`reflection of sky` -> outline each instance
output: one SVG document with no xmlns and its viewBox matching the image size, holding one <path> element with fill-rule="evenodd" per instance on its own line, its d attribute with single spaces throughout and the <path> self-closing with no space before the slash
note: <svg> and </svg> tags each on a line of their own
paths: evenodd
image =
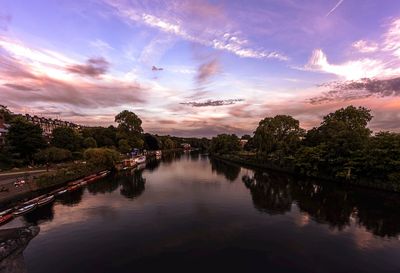
<svg viewBox="0 0 400 273">
<path fill-rule="evenodd" d="M 310 215 L 303 211 L 294 203 L 287 213 L 270 215 L 255 208 L 252 202 L 251 192 L 247 189 L 242 181 L 242 175 L 254 176 L 252 171 L 241 167 L 239 177 L 234 181 L 229 181 L 222 172 L 213 171 L 208 161 L 184 159 L 167 164 L 161 163 L 158 168 L 152 171 L 144 170 L 143 176 L 146 180 L 145 191 L 134 199 L 128 199 L 120 194 L 121 186 L 128 181 L 120 179 L 121 185 L 112 192 L 92 194 L 86 188 L 80 202 L 72 206 L 63 205 L 57 201 L 53 207 L 54 219 L 40 223 L 41 232 L 30 244 L 24 254 L 28 267 L 33 272 L 54 266 L 59 262 L 68 263 L 64 269 L 70 269 L 75 266 L 74 272 L 84 272 L 85 267 L 79 268 L 80 263 L 90 264 L 94 260 L 99 265 L 106 255 L 118 264 L 128 260 L 130 264 L 140 257 L 154 259 L 164 253 L 188 253 L 185 251 L 212 253 L 220 256 L 220 250 L 228 247 L 260 251 L 272 259 L 285 261 L 289 255 L 293 260 L 289 262 L 296 268 L 310 269 L 321 269 L 330 265 L 334 268 L 346 268 L 346 264 L 351 262 L 364 268 L 370 266 L 370 270 L 376 270 L 383 265 L 390 267 L 397 267 L 398 255 L 400 246 L 396 237 L 384 238 L 375 236 L 357 223 L 356 219 L 352 218 L 349 225 L 340 230 L 327 223 L 319 223 Z M 21 217 L 8 224 L 3 228 L 24 225 Z M 110 179 L 105 183 L 114 183 Z"/>
<path fill-rule="evenodd" d="M 134 111 L 143 119 L 146 131 L 164 134 L 207 136 L 222 132 L 251 133 L 261 118 L 279 113 L 283 110 L 301 120 L 301 125 L 308 128 L 317 124 L 322 116 L 332 110 L 350 104 L 363 105 L 372 108 L 375 118 L 371 126 L 375 129 L 399 130 L 399 88 L 390 96 L 383 92 L 372 94 L 363 90 L 340 92 L 319 104 L 308 103 L 310 98 L 325 98 L 329 88 L 317 86 L 323 83 L 368 78 L 383 80 L 399 76 L 400 38 L 399 0 L 386 0 L 384 4 L 375 0 L 283 1 L 242 1 L 170 0 L 140 1 L 136 0 L 54 1 L 3 0 L 0 4 L 0 60 L 3 66 L 0 70 L 1 102 L 17 112 L 29 112 L 51 117 L 57 117 L 85 124 L 110 125 L 113 121 L 113 116 L 124 108 Z M 181 104 L 185 102 L 209 102 L 219 100 L 226 105 L 199 107 Z M 243 100 L 230 103 L 234 99 Z"/>
</svg>

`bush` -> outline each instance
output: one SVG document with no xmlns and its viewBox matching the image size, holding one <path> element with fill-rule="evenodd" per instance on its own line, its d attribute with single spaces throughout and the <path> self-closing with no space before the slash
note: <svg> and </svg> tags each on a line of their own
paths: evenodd
<svg viewBox="0 0 400 273">
<path fill-rule="evenodd" d="M 41 150 L 37 153 L 36 153 L 34 157 L 35 161 L 39 162 L 40 163 L 48 163 L 46 162 L 56 163 L 66 161 L 71 159 L 72 155 L 70 151 L 65 149 L 55 147 L 51 147 L 43 150 Z"/>
<path fill-rule="evenodd" d="M 101 167 L 108 168 L 113 168 L 120 158 L 119 157 L 119 153 L 116 151 L 112 149 L 106 148 L 91 148 L 84 151 L 84 157 L 88 164 L 90 164 Z"/>
<path fill-rule="evenodd" d="M 95 139 L 92 137 L 87 137 L 86 139 L 85 137 L 83 144 L 85 148 L 95 148 L 97 147 L 97 143 Z"/>
<path fill-rule="evenodd" d="M 105 169 L 105 168 L 98 166 L 90 164 L 85 164 L 79 163 L 81 164 L 74 164 L 56 171 L 57 172 L 46 173 L 38 177 L 36 181 L 38 187 L 43 188 L 57 185 L 76 180 L 92 174 L 101 171 Z"/>
</svg>

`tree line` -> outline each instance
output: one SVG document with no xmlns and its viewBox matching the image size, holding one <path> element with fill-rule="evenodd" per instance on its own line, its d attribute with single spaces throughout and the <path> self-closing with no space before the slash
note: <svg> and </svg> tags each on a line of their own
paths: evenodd
<svg viewBox="0 0 400 273">
<path fill-rule="evenodd" d="M 155 150 L 170 150 L 179 148 L 182 143 L 188 143 L 193 146 L 207 148 L 209 140 L 205 139 L 189 138 L 182 138 L 170 136 L 162 136 L 145 133 L 142 127 L 142 121 L 135 113 L 125 110 L 115 116 L 115 121 L 118 126 L 100 127 L 84 127 L 79 130 L 68 127 L 59 127 L 54 129 L 50 138 L 46 139 L 40 126 L 27 121 L 24 116 L 12 113 L 5 107 L 1 107 L 0 112 L 5 118 L 6 123 L 10 125 L 6 138 L 6 144 L 0 147 L 0 169 L 5 169 L 13 167 L 19 167 L 27 165 L 53 163 L 57 163 L 70 160 L 94 158 L 99 157 L 99 154 L 103 154 L 102 159 L 104 161 L 115 159 L 117 155 L 130 153 L 134 148 L 138 149 Z"/>
<path fill-rule="evenodd" d="M 284 169 L 289 169 L 295 172 L 309 176 L 333 179 L 348 180 L 362 184 L 375 185 L 390 189 L 395 187 L 400 189 L 400 133 L 383 131 L 374 133 L 367 127 L 372 118 L 371 110 L 363 107 L 347 106 L 325 116 L 320 125 L 307 131 L 300 127 L 299 121 L 288 115 L 277 115 L 273 117 L 266 117 L 260 121 L 252 136 L 247 135 L 241 138 L 248 141 L 242 148 L 239 137 L 235 135 L 221 134 L 211 140 L 210 153 L 227 156 L 236 156 L 246 160 L 263 164 L 272 164 Z"/>
</svg>

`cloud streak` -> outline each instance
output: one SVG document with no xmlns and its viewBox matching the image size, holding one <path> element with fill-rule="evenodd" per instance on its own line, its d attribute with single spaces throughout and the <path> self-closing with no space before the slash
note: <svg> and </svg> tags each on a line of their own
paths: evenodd
<svg viewBox="0 0 400 273">
<path fill-rule="evenodd" d="M 319 96 L 314 97 L 309 100 L 310 103 L 315 104 L 324 103 L 334 101 L 347 101 L 351 100 L 364 98 L 372 96 L 384 97 L 391 96 L 400 96 L 400 77 L 396 78 L 386 79 L 369 79 L 367 78 L 356 81 L 335 82 L 321 85 L 324 87 L 328 87 L 330 91 L 324 93 Z"/>
<path fill-rule="evenodd" d="M 187 102 L 179 103 L 183 105 L 188 105 L 194 107 L 207 107 L 211 106 L 214 107 L 219 106 L 232 105 L 238 103 L 236 102 L 240 102 L 245 101 L 242 99 L 229 99 L 225 100 L 209 100 L 202 102 Z"/>
<path fill-rule="evenodd" d="M 221 14 L 223 12 L 216 7 L 206 3 L 197 1 L 186 1 L 176 2 L 172 5 L 168 5 L 170 10 L 167 14 L 162 10 L 158 10 L 153 6 L 151 9 L 137 3 L 133 2 L 118 0 L 119 1 L 104 0 L 107 4 L 115 9 L 117 15 L 129 23 L 140 23 L 159 30 L 166 33 L 174 35 L 183 39 L 216 49 L 229 52 L 244 58 L 269 59 L 288 60 L 288 57 L 277 51 L 270 51 L 260 48 L 253 48 L 249 45 L 249 41 L 241 37 L 240 32 L 227 28 L 230 24 L 225 17 L 223 20 Z"/>
<path fill-rule="evenodd" d="M 339 0 L 336 4 L 325 16 L 326 17 L 330 16 L 344 1 L 345 0 Z"/>
</svg>

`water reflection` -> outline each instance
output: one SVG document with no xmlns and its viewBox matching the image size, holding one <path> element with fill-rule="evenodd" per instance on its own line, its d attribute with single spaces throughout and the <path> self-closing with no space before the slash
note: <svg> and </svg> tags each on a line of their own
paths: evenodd
<svg viewBox="0 0 400 273">
<path fill-rule="evenodd" d="M 148 165 L 145 169 L 123 172 L 96 182 L 78 190 L 61 196 L 55 202 L 16 219 L 8 224 L 39 224 L 42 231 L 29 245 L 24 254 L 26 263 L 31 273 L 51 272 L 55 267 L 57 272 L 74 272 L 78 273 L 95 272 L 131 272 L 133 267 L 137 272 L 160 272 L 167 263 L 172 268 L 182 267 L 197 272 L 212 269 L 251 271 L 267 268 L 272 272 L 382 272 L 387 271 L 398 272 L 399 264 L 397 258 L 400 248 L 400 243 L 393 237 L 400 234 L 400 222 L 397 217 L 400 212 L 399 195 L 346 187 L 335 184 L 294 178 L 288 175 L 267 171 L 255 171 L 212 159 L 209 164 L 205 156 L 193 156 L 188 153 L 167 155 L 160 164 Z M 204 265 L 192 269 L 194 264 Z"/>
<path fill-rule="evenodd" d="M 68 206 L 74 206 L 78 204 L 82 201 L 83 191 L 84 193 L 84 188 L 79 188 L 72 192 L 67 192 L 67 193 L 62 195 L 57 198 L 61 204 Z"/>
<path fill-rule="evenodd" d="M 300 211 L 305 212 L 314 220 L 319 223 L 324 223 L 335 229 L 342 230 L 351 225 L 353 219 L 355 219 L 356 223 L 364 227 L 375 235 L 392 237 L 400 235 L 400 220 L 397 216 L 400 212 L 400 199 L 398 194 L 370 190 L 357 188 L 351 188 L 331 183 L 308 180 L 295 180 L 290 176 L 279 173 L 260 171 L 255 171 L 253 175 L 243 175 L 242 180 L 246 186 L 250 191 L 255 208 L 270 215 L 281 214 L 291 211 L 292 204 L 296 204 Z"/>
<path fill-rule="evenodd" d="M 126 177 L 120 181 L 122 186 L 120 190 L 121 195 L 129 199 L 134 199 L 141 195 L 144 192 L 146 179 L 144 179 L 142 175 L 143 171 L 141 170 L 134 170 L 133 175 L 129 177 Z"/>
<path fill-rule="evenodd" d="M 246 186 L 250 190 L 254 206 L 259 210 L 271 214 L 282 214 L 291 210 L 292 199 L 290 191 L 290 182 L 286 177 L 282 176 L 277 176 L 265 173 L 266 172 L 256 172 L 252 178 L 248 176 L 244 176 L 242 179 Z"/>
<path fill-rule="evenodd" d="M 239 166 L 232 164 L 227 163 L 224 161 L 219 160 L 212 158 L 210 160 L 212 171 L 218 173 L 216 174 L 222 175 L 228 180 L 232 182 L 236 180 L 239 176 L 241 168 Z"/>
<path fill-rule="evenodd" d="M 32 212 L 25 215 L 23 217 L 26 223 L 33 225 L 38 225 L 45 222 L 52 221 L 54 218 L 54 208 L 53 210 L 54 203 L 49 203 L 32 211 Z"/>
<path fill-rule="evenodd" d="M 111 193 L 118 189 L 119 185 L 119 177 L 117 176 L 110 176 L 110 177 L 102 179 L 88 185 L 87 188 L 89 192 L 95 195 L 98 194 Z"/>
</svg>

